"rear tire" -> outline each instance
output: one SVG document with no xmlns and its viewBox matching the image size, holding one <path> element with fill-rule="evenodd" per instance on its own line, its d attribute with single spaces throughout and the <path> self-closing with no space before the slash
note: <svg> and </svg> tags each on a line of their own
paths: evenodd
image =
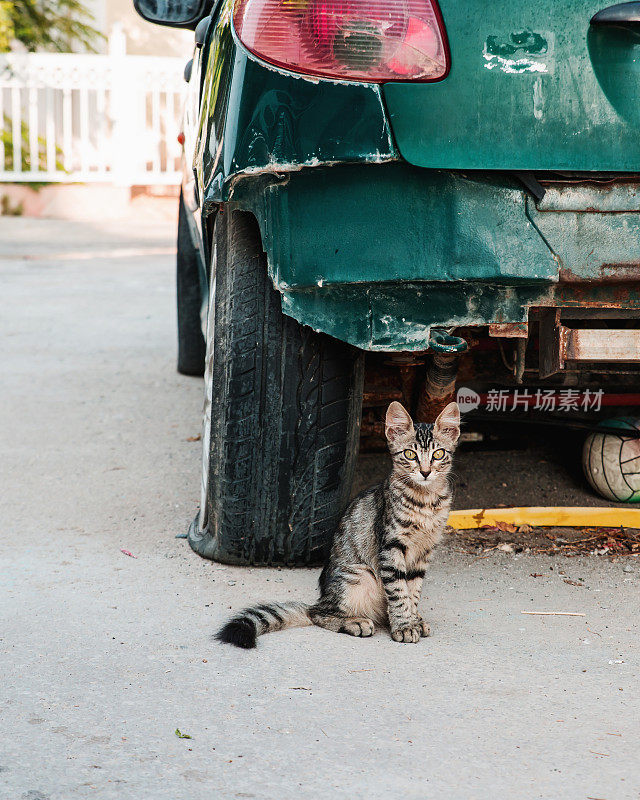
<svg viewBox="0 0 640 800">
<path fill-rule="evenodd" d="M 176 284 L 177 290 L 178 350 L 177 371 L 183 375 L 202 376 L 204 372 L 204 363 L 206 350 L 201 321 L 202 296 L 197 251 L 192 241 L 187 218 L 187 213 L 181 192 L 179 205 L 178 228 Z"/>
<path fill-rule="evenodd" d="M 364 353 L 340 341 L 315 332 L 282 313 L 280 296 L 271 283 L 256 221 L 250 213 L 225 211 L 218 214 L 215 226 L 210 297 L 203 452 L 203 493 L 201 511 L 188 532 L 190 544 L 199 555 L 228 563 L 264 565 L 311 565 L 323 562 L 334 530 L 347 503 L 357 456 L 364 367 Z"/>
</svg>

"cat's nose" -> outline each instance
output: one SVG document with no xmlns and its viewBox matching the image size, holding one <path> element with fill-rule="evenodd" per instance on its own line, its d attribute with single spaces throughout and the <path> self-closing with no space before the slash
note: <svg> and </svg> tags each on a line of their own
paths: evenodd
<svg viewBox="0 0 640 800">
<path fill-rule="evenodd" d="M 430 472 L 430 470 L 425 470 L 421 469 L 420 471 L 423 477 L 426 478 L 429 476 Z"/>
</svg>

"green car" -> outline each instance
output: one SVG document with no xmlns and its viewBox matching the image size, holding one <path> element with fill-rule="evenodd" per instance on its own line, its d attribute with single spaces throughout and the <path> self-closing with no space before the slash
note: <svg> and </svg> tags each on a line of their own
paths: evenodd
<svg viewBox="0 0 640 800">
<path fill-rule="evenodd" d="M 359 441 L 375 442 L 384 408 L 390 399 L 402 399 L 413 414 L 427 422 L 453 393 L 457 374 L 516 386 L 535 377 L 540 386 L 571 386 L 640 359 L 640 1 L 605 7 L 597 0 L 213 0 L 133 0 L 139 13 L 151 22 L 195 29 L 195 54 L 184 70 L 188 88 L 183 129 L 184 175 L 180 205 L 178 270 L 179 370 L 206 376 L 201 506 L 188 535 L 192 547 L 203 556 L 230 563 L 303 565 L 320 562 L 349 495 Z"/>
</svg>

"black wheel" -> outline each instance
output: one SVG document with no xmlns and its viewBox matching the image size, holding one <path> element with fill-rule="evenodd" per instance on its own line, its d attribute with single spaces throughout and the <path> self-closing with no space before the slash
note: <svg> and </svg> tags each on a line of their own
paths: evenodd
<svg viewBox="0 0 640 800">
<path fill-rule="evenodd" d="M 177 252 L 177 308 L 178 330 L 178 359 L 177 368 L 179 373 L 194 376 L 202 376 L 204 372 L 204 365 L 206 348 L 201 323 L 202 295 L 198 263 L 198 255 L 191 238 L 183 198 L 181 192 L 179 206 Z"/>
<path fill-rule="evenodd" d="M 364 366 L 363 353 L 333 338 L 315 332 L 282 313 L 280 296 L 270 281 L 257 223 L 251 214 L 225 210 L 219 213 L 215 225 L 206 358 L 202 496 L 201 509 L 189 532 L 190 544 L 199 555 L 228 563 L 264 565 L 311 565 L 323 562 L 332 534 L 349 497 L 358 448 Z"/>
</svg>

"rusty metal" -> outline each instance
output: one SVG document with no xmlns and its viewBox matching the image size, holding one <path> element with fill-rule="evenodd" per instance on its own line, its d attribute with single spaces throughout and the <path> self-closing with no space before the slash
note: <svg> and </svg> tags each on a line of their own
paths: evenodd
<svg viewBox="0 0 640 800">
<path fill-rule="evenodd" d="M 561 312 L 559 308 L 546 308 L 539 311 L 539 374 L 540 378 L 547 378 L 563 370 L 564 362 L 562 357 L 563 347 L 561 339 L 563 327 L 560 323 L 560 316 Z"/>
<path fill-rule="evenodd" d="M 388 405 L 390 402 L 395 401 L 403 402 L 403 393 L 401 388 L 374 388 L 366 385 L 363 394 L 363 407 L 380 407 Z"/>
<path fill-rule="evenodd" d="M 631 318 L 624 313 L 609 310 L 609 318 L 604 310 L 580 309 L 565 309 L 557 308 L 541 308 L 532 312 L 531 319 L 539 319 L 539 374 L 541 378 L 547 378 L 563 370 L 567 361 L 640 363 L 640 330 L 636 328 L 570 327 L 561 323 L 565 320 L 572 320 L 574 324 L 594 322 L 610 319 Z"/>
<path fill-rule="evenodd" d="M 640 319 L 640 310 L 608 308 L 561 308 L 561 320 L 603 320 L 626 319 Z"/>
<path fill-rule="evenodd" d="M 415 416 L 417 422 L 433 422 L 448 403 L 453 400 L 460 356 L 456 354 L 437 353 L 433 355 L 432 360 L 427 369 L 424 386 L 419 396 Z"/>
<path fill-rule="evenodd" d="M 533 314 L 535 309 L 552 307 L 586 309 L 619 309 L 631 311 L 635 310 L 640 312 L 640 274 L 635 281 L 609 281 L 589 279 L 561 266 L 560 273 L 561 281 L 549 287 L 546 293 L 542 294 L 533 301 L 529 308 L 529 314 Z"/>
<path fill-rule="evenodd" d="M 640 277 L 640 263 L 608 264 L 604 263 L 600 268 L 601 279 L 606 282 L 613 282 L 617 281 L 626 282 L 637 281 Z"/>
<path fill-rule="evenodd" d="M 540 178 L 540 184 L 545 188 L 545 197 L 537 203 L 537 210 L 541 212 L 605 213 L 612 214 L 635 212 L 640 211 L 640 195 L 637 176 L 626 180 L 616 177 L 604 180 L 592 178 L 569 182 L 565 179 L 561 182 Z"/>
<path fill-rule="evenodd" d="M 489 325 L 489 337 L 512 338 L 522 338 L 527 339 L 529 334 L 527 322 L 523 322 L 519 323 L 493 323 Z"/>
<path fill-rule="evenodd" d="M 561 358 L 574 361 L 602 361 L 609 362 L 614 361 L 630 363 L 640 362 L 640 329 L 572 329 L 561 326 Z"/>
<path fill-rule="evenodd" d="M 364 419 L 363 417 L 360 434 L 361 438 L 376 438 L 384 441 L 384 421 L 373 418 Z"/>
<path fill-rule="evenodd" d="M 422 366 L 425 362 L 424 357 L 427 351 L 416 351 L 414 352 L 407 352 L 389 353 L 384 362 L 386 364 L 394 367 L 399 366 Z"/>
<path fill-rule="evenodd" d="M 416 368 L 412 366 L 401 366 L 399 369 L 402 388 L 403 399 L 405 408 L 411 412 L 413 408 L 413 400 L 416 381 Z"/>
<path fill-rule="evenodd" d="M 448 403 L 454 399 L 458 367 L 462 355 L 469 352 L 470 344 L 464 337 L 451 335 L 453 330 L 443 331 L 432 329 L 430 339 L 430 345 L 435 351 L 427 368 L 423 386 L 418 398 L 414 417 L 419 422 L 433 422 Z"/>
<path fill-rule="evenodd" d="M 569 284 L 619 283 L 637 283 L 640 278 L 640 264 L 636 262 L 629 263 L 606 263 L 601 265 L 598 269 L 598 275 L 588 274 L 583 275 L 577 274 L 568 268 L 564 267 L 559 270 L 559 275 L 560 281 Z"/>
<path fill-rule="evenodd" d="M 514 373 L 515 380 L 517 384 L 522 384 L 525 370 L 525 360 L 527 343 L 527 339 L 518 338 L 516 345 L 516 351 Z"/>
<path fill-rule="evenodd" d="M 363 413 L 360 431 L 360 438 L 359 447 L 360 453 L 387 451 L 387 445 L 384 430 L 384 410 L 380 409 L 368 408 Z"/>
<path fill-rule="evenodd" d="M 401 401 L 409 412 L 413 412 L 417 374 L 417 369 L 424 365 L 424 360 L 418 353 L 403 353 L 393 354 L 384 362 L 398 369 L 402 394 Z"/>
<path fill-rule="evenodd" d="M 382 407 L 394 400 L 402 402 L 403 396 L 401 384 L 397 369 L 389 359 L 382 360 L 378 356 L 367 360 L 365 372 L 365 382 L 363 396 L 363 407 Z"/>
</svg>

